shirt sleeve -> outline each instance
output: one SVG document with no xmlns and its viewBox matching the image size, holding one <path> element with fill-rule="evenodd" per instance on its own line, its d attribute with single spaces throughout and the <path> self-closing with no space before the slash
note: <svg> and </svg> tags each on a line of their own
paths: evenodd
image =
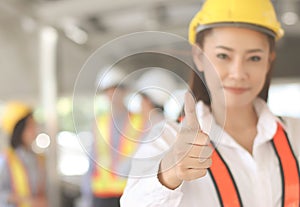
<svg viewBox="0 0 300 207">
<path fill-rule="evenodd" d="M 121 198 L 121 206 L 124 207 L 140 206 L 141 207 L 145 206 L 150 207 L 155 206 L 174 207 L 179 206 L 182 198 L 181 186 L 173 190 L 167 188 L 161 184 L 157 177 L 158 170 L 160 162 L 164 155 L 173 143 L 175 141 L 174 136 L 176 132 L 169 124 L 162 123 L 155 126 L 150 133 L 144 145 L 141 145 L 132 161 L 132 166 L 125 190 Z"/>
<path fill-rule="evenodd" d="M 180 187 L 174 190 L 171 190 L 162 185 L 159 181 L 157 177 L 150 177 L 148 178 L 130 178 L 127 183 L 125 190 L 120 202 L 122 207 L 129 207 L 136 206 L 145 207 L 143 206 L 152 207 L 162 206 L 167 207 L 174 207 L 179 206 L 182 197 L 182 193 Z"/>
</svg>

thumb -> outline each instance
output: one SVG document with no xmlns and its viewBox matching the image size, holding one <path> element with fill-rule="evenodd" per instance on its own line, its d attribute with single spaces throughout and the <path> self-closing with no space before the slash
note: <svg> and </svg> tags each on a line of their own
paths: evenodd
<svg viewBox="0 0 300 207">
<path fill-rule="evenodd" d="M 183 126 L 192 129 L 199 129 L 200 127 L 197 116 L 196 111 L 196 104 L 194 99 L 191 93 L 190 92 L 186 92 L 185 97 L 184 107 L 185 117 L 184 121 Z"/>
</svg>

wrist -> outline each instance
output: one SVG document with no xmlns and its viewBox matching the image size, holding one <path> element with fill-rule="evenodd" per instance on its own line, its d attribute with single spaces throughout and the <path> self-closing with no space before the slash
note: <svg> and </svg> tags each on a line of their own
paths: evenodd
<svg viewBox="0 0 300 207">
<path fill-rule="evenodd" d="M 163 164 L 163 160 L 160 164 L 158 176 L 158 180 L 159 180 L 161 184 L 168 188 L 173 190 L 180 186 L 182 182 L 182 180 L 178 178 L 175 168 L 173 167 L 169 169 L 164 168 Z"/>
</svg>

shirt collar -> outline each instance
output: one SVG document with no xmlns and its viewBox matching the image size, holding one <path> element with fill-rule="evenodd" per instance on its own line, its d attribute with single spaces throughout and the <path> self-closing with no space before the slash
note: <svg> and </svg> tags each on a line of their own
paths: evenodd
<svg viewBox="0 0 300 207">
<path fill-rule="evenodd" d="M 262 139 L 256 140 L 259 142 L 263 142 L 271 140 L 274 136 L 277 130 L 277 123 L 278 123 L 282 124 L 280 120 L 272 113 L 266 103 L 266 102 L 261 99 L 256 99 L 254 103 L 254 107 L 259 118 L 258 121 L 257 127 L 258 135 L 262 135 L 257 137 Z"/>
<path fill-rule="evenodd" d="M 209 134 L 210 138 L 214 143 L 234 147 L 238 146 L 237 142 L 228 134 L 223 130 L 223 126 L 218 125 L 215 120 L 208 106 L 206 106 L 202 101 L 198 102 L 196 107 L 197 115 L 201 128 L 205 133 Z M 277 123 L 282 124 L 280 120 L 275 116 L 272 113 L 269 109 L 265 101 L 261 99 L 257 98 L 254 102 L 254 107 L 258 116 L 257 131 L 256 141 L 255 139 L 256 144 L 262 143 L 271 140 L 274 136 L 276 132 L 277 128 Z"/>
</svg>

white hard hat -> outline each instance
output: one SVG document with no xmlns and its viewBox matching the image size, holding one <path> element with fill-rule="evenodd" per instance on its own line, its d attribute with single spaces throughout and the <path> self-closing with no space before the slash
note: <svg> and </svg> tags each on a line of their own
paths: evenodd
<svg viewBox="0 0 300 207">
<path fill-rule="evenodd" d="M 172 92 L 172 94 L 164 106 L 164 115 L 169 119 L 176 121 L 180 115 L 180 114 L 182 111 L 184 104 L 184 97 L 186 93 L 188 90 L 183 88 L 182 89 L 178 89 Z"/>
<path fill-rule="evenodd" d="M 99 72 L 96 79 L 96 88 L 101 90 L 105 90 L 111 87 L 116 87 L 122 85 L 123 85 L 122 80 L 124 79 L 125 75 L 125 73 L 119 68 L 113 67 L 115 68 L 110 68 L 106 70 L 102 71 Z"/>
<path fill-rule="evenodd" d="M 144 75 L 140 76 L 136 84 L 135 88 L 139 93 L 144 94 L 155 104 L 159 106 L 164 106 L 165 102 L 169 99 L 170 93 L 175 89 L 176 85 L 176 81 L 174 77 L 176 75 L 169 71 L 164 69 L 158 68 L 147 68 L 143 74 Z"/>
</svg>

